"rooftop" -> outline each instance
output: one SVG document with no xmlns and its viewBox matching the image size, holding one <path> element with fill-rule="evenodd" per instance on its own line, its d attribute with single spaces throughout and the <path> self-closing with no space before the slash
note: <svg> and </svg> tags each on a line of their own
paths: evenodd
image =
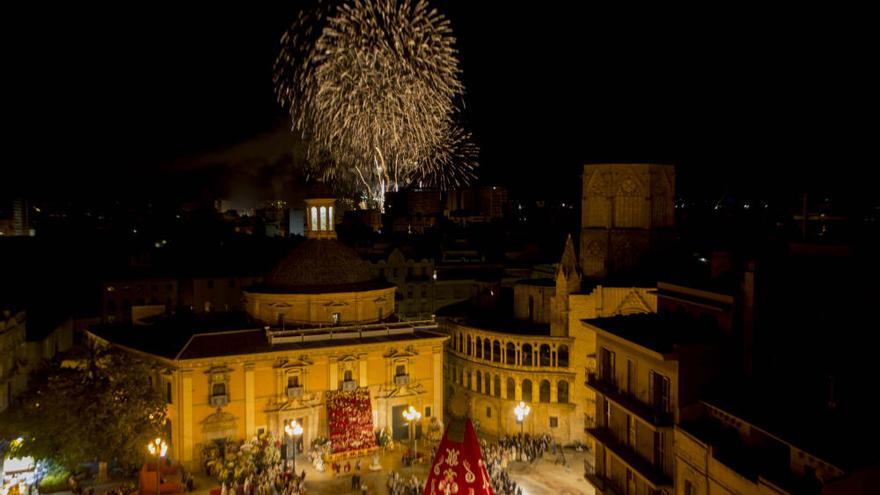
<svg viewBox="0 0 880 495">
<path fill-rule="evenodd" d="M 437 313 L 438 317 L 444 317 L 451 321 L 474 328 L 488 331 L 521 335 L 550 336 L 550 325 L 512 318 L 513 311 L 511 306 L 502 302 L 496 307 L 482 307 L 474 304 L 470 301 L 464 301 L 440 309 Z"/>
<path fill-rule="evenodd" d="M 718 383 L 702 395 L 704 403 L 750 424 L 783 442 L 845 470 L 880 461 L 880 456 L 874 447 L 880 439 L 880 431 L 873 416 L 870 397 L 865 397 L 859 402 L 841 400 L 835 408 L 829 408 L 825 395 L 828 391 L 816 391 L 811 382 L 802 384 L 786 380 L 782 385 L 766 379 L 759 380 L 737 379 Z"/>
<path fill-rule="evenodd" d="M 628 341 L 662 354 L 674 352 L 679 346 L 714 343 L 719 339 L 720 335 L 716 326 L 696 321 L 691 318 L 653 313 L 586 319 L 582 321 Z"/>
<path fill-rule="evenodd" d="M 555 280 L 551 278 L 530 278 L 517 281 L 518 284 L 535 286 L 550 287 L 554 287 L 556 284 Z"/>
<path fill-rule="evenodd" d="M 281 260 L 265 279 L 265 286 L 257 287 L 253 289 L 276 293 L 299 293 L 304 292 L 313 293 L 367 290 L 390 287 L 390 284 L 376 280 L 368 263 L 361 259 L 356 251 L 338 241 L 330 239 L 309 239 L 302 243 Z"/>
<path fill-rule="evenodd" d="M 271 344 L 266 330 L 243 313 L 214 313 L 204 314 L 182 313 L 158 318 L 146 325 L 119 324 L 98 326 L 91 329 L 91 333 L 114 344 L 168 359 L 181 360 L 282 351 L 296 349 L 310 349 L 332 347 L 342 347 L 366 343 L 390 342 L 445 337 L 441 334 L 417 328 L 411 333 L 387 333 L 381 336 L 372 331 L 369 337 L 310 340 L 295 343 Z M 330 327 L 328 333 L 334 328 Z"/>
</svg>

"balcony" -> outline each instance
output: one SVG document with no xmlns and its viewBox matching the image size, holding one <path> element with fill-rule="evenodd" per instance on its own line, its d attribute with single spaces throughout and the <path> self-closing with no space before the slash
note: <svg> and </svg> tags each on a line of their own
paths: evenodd
<svg viewBox="0 0 880 495">
<path fill-rule="evenodd" d="M 347 380 L 342 382 L 342 390 L 345 391 L 349 392 L 356 391 L 358 387 L 358 385 L 357 381 L 351 380 Z"/>
<path fill-rule="evenodd" d="M 671 427 L 673 424 L 673 415 L 643 402 L 630 395 L 619 390 L 616 384 L 607 380 L 602 379 L 595 373 L 587 373 L 587 377 L 585 385 L 639 418 L 646 423 L 658 428 Z"/>
<path fill-rule="evenodd" d="M 585 479 L 594 487 L 596 492 L 605 495 L 622 495 L 625 491 L 616 485 L 613 479 L 605 477 L 602 473 L 598 472 L 594 464 L 588 464 L 585 474 Z"/>
<path fill-rule="evenodd" d="M 394 377 L 394 382 L 396 386 L 404 386 L 409 384 L 409 375 L 398 375 Z"/>
<path fill-rule="evenodd" d="M 212 407 L 220 407 L 228 405 L 228 396 L 224 394 L 225 395 L 215 395 L 210 397 L 210 403 Z"/>
<path fill-rule="evenodd" d="M 587 428 L 586 433 L 594 438 L 597 442 L 601 444 L 640 476 L 657 489 L 672 488 L 672 479 L 664 472 L 649 461 L 645 459 L 638 454 L 627 445 L 618 441 L 611 430 L 603 427 L 597 428 Z"/>
<path fill-rule="evenodd" d="M 303 394 L 303 386 L 291 386 L 286 388 L 287 397 L 290 399 L 298 399 L 302 398 Z"/>
</svg>

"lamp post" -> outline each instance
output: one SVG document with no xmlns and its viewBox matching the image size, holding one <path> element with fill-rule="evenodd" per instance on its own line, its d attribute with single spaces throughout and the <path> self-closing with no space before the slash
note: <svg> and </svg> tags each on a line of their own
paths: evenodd
<svg viewBox="0 0 880 495">
<path fill-rule="evenodd" d="M 525 419 L 530 413 L 530 407 L 521 400 L 518 405 L 514 408 L 514 412 L 516 419 L 519 424 L 521 428 L 521 438 L 523 435 L 523 427 Z"/>
<path fill-rule="evenodd" d="M 302 426 L 294 419 L 287 424 L 284 429 L 288 436 L 289 440 L 293 445 L 293 451 L 291 456 L 291 449 L 288 447 L 288 456 L 292 462 L 292 469 L 294 476 L 296 473 L 295 461 L 296 451 L 296 441 L 295 437 L 301 436 L 303 432 Z"/>
<path fill-rule="evenodd" d="M 411 404 L 407 409 L 403 411 L 402 416 L 409 422 L 410 430 L 410 435 L 413 442 L 414 460 L 417 459 L 417 441 L 415 437 L 415 422 L 420 419 L 421 415 Z"/>
<path fill-rule="evenodd" d="M 161 495 L 161 477 L 160 479 L 161 468 L 160 463 L 161 457 L 165 456 L 167 449 L 167 444 L 162 439 L 157 437 L 156 439 L 148 443 L 147 448 L 150 454 L 156 456 L 157 485 L 156 490 L 157 495 Z"/>
</svg>

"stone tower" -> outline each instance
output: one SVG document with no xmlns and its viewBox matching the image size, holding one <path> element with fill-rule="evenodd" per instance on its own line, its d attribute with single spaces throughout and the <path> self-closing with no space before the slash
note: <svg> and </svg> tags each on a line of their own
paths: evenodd
<svg viewBox="0 0 880 495">
<path fill-rule="evenodd" d="M 585 277 L 599 280 L 631 272 L 641 264 L 646 254 L 664 239 L 674 226 L 675 171 L 672 165 L 642 164 L 595 164 L 584 166 L 582 186 L 582 224 L 580 240 L 580 265 Z"/>
<path fill-rule="evenodd" d="M 555 293 L 551 301 L 552 308 L 551 327 L 551 336 L 569 337 L 569 309 L 570 300 L 569 295 L 580 292 L 581 286 L 581 271 L 578 265 L 573 240 L 569 234 L 566 241 L 560 263 L 557 269 Z"/>
</svg>

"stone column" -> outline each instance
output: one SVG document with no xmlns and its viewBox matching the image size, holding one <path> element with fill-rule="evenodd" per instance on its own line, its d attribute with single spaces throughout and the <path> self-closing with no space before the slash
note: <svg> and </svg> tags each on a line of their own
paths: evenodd
<svg viewBox="0 0 880 495">
<path fill-rule="evenodd" d="M 245 385 L 245 438 L 250 439 L 255 433 L 255 372 L 253 363 L 247 363 L 244 365 Z"/>
<path fill-rule="evenodd" d="M 192 374 L 191 370 L 181 371 L 181 384 L 180 417 L 182 436 L 182 451 L 180 457 L 181 461 L 192 467 L 193 457 L 193 426 L 195 422 L 193 415 L 193 391 Z"/>
<path fill-rule="evenodd" d="M 361 354 L 358 356 L 359 362 L 359 374 L 358 385 L 362 387 L 369 385 L 368 378 L 368 371 L 367 354 Z"/>
<path fill-rule="evenodd" d="M 514 400 L 518 402 L 523 400 L 522 399 L 522 380 L 520 379 L 516 379 L 515 384 L 515 396 Z"/>
<path fill-rule="evenodd" d="M 329 357 L 329 381 L 328 390 L 332 391 L 337 390 L 339 385 L 338 376 L 338 365 L 336 357 Z"/>
<path fill-rule="evenodd" d="M 432 381 L 433 395 L 433 400 L 432 415 L 438 415 L 441 419 L 443 416 L 443 391 L 444 381 L 442 380 L 443 356 L 443 351 L 442 346 L 437 346 L 432 349 L 433 353 L 433 377 Z"/>
<path fill-rule="evenodd" d="M 551 379 L 550 382 L 550 403 L 554 403 L 558 402 L 558 397 L 557 384 L 556 380 Z"/>
</svg>

